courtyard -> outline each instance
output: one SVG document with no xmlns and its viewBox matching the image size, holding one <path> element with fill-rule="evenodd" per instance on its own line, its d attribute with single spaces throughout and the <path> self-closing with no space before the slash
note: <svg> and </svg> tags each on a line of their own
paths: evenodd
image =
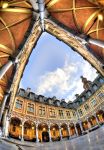
<svg viewBox="0 0 104 150">
<path fill-rule="evenodd" d="M 64 141 L 58 142 L 54 142 L 38 143 L 34 143 L 24 142 L 20 144 L 20 141 L 19 144 L 17 140 L 14 140 L 14 144 L 13 142 L 11 143 L 9 139 L 9 142 L 4 140 L 3 139 L 1 143 L 0 144 L 0 150 L 104 150 L 104 126 L 103 126 L 98 129 L 87 134 L 76 138 Z"/>
</svg>

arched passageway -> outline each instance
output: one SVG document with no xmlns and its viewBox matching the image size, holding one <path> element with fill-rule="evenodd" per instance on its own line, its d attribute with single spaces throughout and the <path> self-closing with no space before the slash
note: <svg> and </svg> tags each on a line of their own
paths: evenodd
<svg viewBox="0 0 104 150">
<path fill-rule="evenodd" d="M 49 138 L 48 125 L 46 123 L 42 123 L 38 125 L 38 138 L 40 142 L 49 142 Z"/>
<path fill-rule="evenodd" d="M 54 141 L 59 141 L 60 140 L 60 136 L 59 127 L 57 124 L 52 124 L 50 128 L 51 136 L 51 140 Z"/>
<path fill-rule="evenodd" d="M 103 124 L 104 122 L 104 111 L 102 110 L 98 110 L 96 114 L 96 116 L 100 124 Z"/>
<path fill-rule="evenodd" d="M 62 124 L 61 127 L 62 140 L 64 138 L 69 139 L 69 135 L 68 126 L 66 124 Z"/>
<path fill-rule="evenodd" d="M 81 128 L 79 123 L 77 123 L 76 126 L 77 131 L 78 135 L 82 135 L 82 133 Z"/>
<path fill-rule="evenodd" d="M 70 136 L 72 136 L 76 135 L 75 127 L 73 123 L 72 122 L 69 126 L 70 130 Z"/>
<path fill-rule="evenodd" d="M 19 118 L 13 117 L 12 119 L 11 117 L 9 128 L 9 136 L 13 138 L 20 139 L 21 139 L 22 130 L 21 125 L 21 120 Z"/>
<path fill-rule="evenodd" d="M 90 116 L 92 117 L 88 118 L 88 120 L 90 124 L 89 123 L 89 128 L 91 128 L 97 125 L 97 122 L 95 116 Z"/>
<path fill-rule="evenodd" d="M 29 120 L 25 122 L 24 125 L 24 140 L 27 141 L 36 141 L 36 128 L 35 123 Z"/>
<path fill-rule="evenodd" d="M 89 124 L 87 120 L 82 122 L 83 130 L 85 131 L 89 129 Z"/>
</svg>

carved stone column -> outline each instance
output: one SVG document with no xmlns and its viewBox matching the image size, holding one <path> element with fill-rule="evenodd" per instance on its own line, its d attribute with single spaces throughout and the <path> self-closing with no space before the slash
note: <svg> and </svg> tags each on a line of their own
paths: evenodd
<svg viewBox="0 0 104 150">
<path fill-rule="evenodd" d="M 0 119 L 1 121 L 2 117 L 6 103 L 7 99 L 9 95 L 9 92 L 7 92 L 4 97 L 2 105 L 0 111 Z"/>
<path fill-rule="evenodd" d="M 3 66 L 2 67 L 0 70 L 0 79 L 2 79 L 2 78 L 11 66 L 12 66 L 13 62 L 14 61 L 10 60 L 7 62 L 8 63 Z"/>
<path fill-rule="evenodd" d="M 95 118 L 98 125 L 99 126 L 100 126 L 99 121 L 96 115 L 94 115 Z"/>
<path fill-rule="evenodd" d="M 22 122 L 22 134 L 21 141 L 24 141 L 24 122 Z"/>
<path fill-rule="evenodd" d="M 81 120 L 79 123 L 82 134 L 83 134 L 84 131 L 83 128 Z"/>
<path fill-rule="evenodd" d="M 5 130 L 5 134 L 4 132 L 6 138 L 7 137 L 9 136 L 9 127 L 10 123 L 10 119 L 7 115 L 6 119 Z"/>
<path fill-rule="evenodd" d="M 92 127 L 91 123 L 89 121 L 87 117 L 88 129 L 88 130 Z"/>
<path fill-rule="evenodd" d="M 70 130 L 70 128 L 68 124 L 68 129 L 69 139 L 71 137 Z"/>
<path fill-rule="evenodd" d="M 3 116 L 3 127 L 2 132 L 3 130 L 3 136 L 5 137 L 6 124 L 7 117 L 8 111 L 7 109 L 6 109 Z"/>
<path fill-rule="evenodd" d="M 50 124 L 48 128 L 49 136 L 49 141 L 51 142 L 52 141 L 51 136 L 50 126 Z"/>
<path fill-rule="evenodd" d="M 62 140 L 62 137 L 61 126 L 59 126 L 59 130 L 60 136 L 60 140 Z"/>
<path fill-rule="evenodd" d="M 36 142 L 38 143 L 39 142 L 38 135 L 38 123 L 36 123 Z"/>
<path fill-rule="evenodd" d="M 78 131 L 76 125 L 77 124 L 74 125 L 76 136 L 78 136 Z"/>
</svg>

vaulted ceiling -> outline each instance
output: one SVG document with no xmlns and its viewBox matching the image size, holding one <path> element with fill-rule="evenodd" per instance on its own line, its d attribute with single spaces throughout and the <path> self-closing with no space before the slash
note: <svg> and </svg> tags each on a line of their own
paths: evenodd
<svg viewBox="0 0 104 150">
<path fill-rule="evenodd" d="M 87 60 L 104 76 L 104 71 L 102 68 L 104 61 L 104 48 L 88 43 L 84 44 L 80 39 L 80 37 L 90 37 L 99 40 L 104 41 L 104 1 L 102 0 L 49 0 L 45 0 L 44 5 L 45 7 L 44 16 L 45 17 L 41 18 L 41 10 L 40 12 L 38 1 L 34 0 L 2 0 L 0 3 L 0 67 L 2 68 L 9 60 L 13 60 L 19 54 L 20 54 L 19 58 L 19 62 L 11 66 L 5 74 L 0 80 L 0 100 L 2 101 L 7 90 L 10 89 L 11 93 L 10 101 L 10 105 L 12 105 L 14 101 L 13 101 L 23 72 L 27 62 L 30 54 L 37 41 L 44 29 L 42 27 L 44 24 L 45 31 L 49 32 L 70 46 L 83 56 Z"/>
</svg>

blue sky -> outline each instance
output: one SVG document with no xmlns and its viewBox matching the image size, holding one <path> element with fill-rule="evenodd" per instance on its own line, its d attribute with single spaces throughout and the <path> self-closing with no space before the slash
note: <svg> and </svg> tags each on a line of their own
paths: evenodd
<svg viewBox="0 0 104 150">
<path fill-rule="evenodd" d="M 90 64 L 86 61 L 77 53 L 61 41 L 60 41 L 51 35 L 45 32 L 41 35 L 41 36 L 37 43 L 36 47 L 34 48 L 32 53 L 30 56 L 29 61 L 27 65 L 23 74 L 23 76 L 20 83 L 20 87 L 25 89 L 29 86 L 34 93 L 43 95 L 47 97 L 51 97 L 55 96 L 60 100 L 64 98 L 66 101 L 71 100 L 73 101 L 75 97 L 75 94 L 80 94 L 83 90 L 83 86 L 80 77 L 82 75 L 92 81 L 93 81 L 96 76 L 97 76 L 96 71 L 94 68 L 92 68 Z"/>
</svg>

